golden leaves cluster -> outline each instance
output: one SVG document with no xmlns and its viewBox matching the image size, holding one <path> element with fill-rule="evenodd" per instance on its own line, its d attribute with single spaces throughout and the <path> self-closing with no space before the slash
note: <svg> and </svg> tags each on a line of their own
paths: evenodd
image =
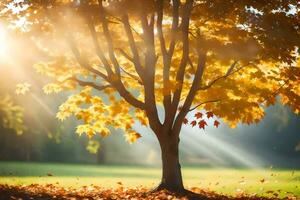
<svg viewBox="0 0 300 200">
<path fill-rule="evenodd" d="M 56 117 L 62 121 L 71 116 L 75 116 L 77 120 L 82 121 L 82 124 L 77 126 L 76 131 L 79 135 L 84 134 L 90 137 L 92 137 L 97 134 L 100 134 L 103 138 L 109 135 L 112 128 L 124 130 L 125 132 L 125 137 L 127 141 L 132 142 L 136 141 L 141 136 L 135 132 L 133 128 L 134 122 L 133 111 L 131 111 L 130 106 L 127 102 L 121 99 L 117 99 L 111 93 L 108 97 L 104 92 L 100 95 L 94 95 L 91 87 L 85 87 L 77 94 L 72 95 L 68 97 L 67 101 L 60 105 L 59 110 Z M 144 120 L 141 116 L 139 119 Z"/>
<path fill-rule="evenodd" d="M 230 2 L 211 2 L 214 7 L 210 8 L 204 7 L 210 5 L 209 1 L 198 5 L 190 21 L 189 34 L 189 62 L 186 67 L 183 83 L 177 82 L 176 77 L 182 58 L 183 45 L 180 39 L 182 35 L 181 31 L 171 32 L 171 25 L 172 19 L 166 8 L 163 24 L 164 37 L 167 48 L 170 44 L 171 40 L 175 38 L 176 43 L 169 71 L 169 80 L 164 84 L 163 77 L 164 64 L 160 49 L 160 43 L 156 32 L 154 42 L 157 59 L 155 67 L 155 98 L 157 106 L 161 106 L 165 95 L 173 95 L 176 89 L 182 86 L 181 105 L 188 94 L 194 78 L 197 65 L 197 51 L 202 50 L 207 51 L 207 61 L 203 77 L 199 87 L 205 86 L 219 77 L 224 76 L 232 63 L 238 60 L 238 64 L 232 71 L 238 70 L 228 77 L 221 79 L 209 88 L 198 92 L 193 102 L 193 107 L 205 101 L 221 99 L 216 103 L 205 104 L 198 108 L 211 111 L 234 127 L 240 122 L 249 124 L 260 121 L 264 116 L 264 107 L 275 103 L 276 96 L 280 95 L 282 103 L 291 106 L 295 113 L 299 113 L 300 108 L 299 69 L 299 63 L 296 67 L 285 66 L 277 52 L 268 50 L 267 42 L 263 36 L 268 34 L 260 34 L 255 37 L 255 32 L 237 27 L 243 19 L 236 16 L 245 16 L 244 6 L 240 2 L 237 9 L 231 9 Z M 51 42 L 47 40 L 39 46 L 53 46 L 47 49 L 54 61 L 41 63 L 35 65 L 38 72 L 49 77 L 54 81 L 43 87 L 46 93 L 56 93 L 67 90 L 75 90 L 79 84 L 74 81 L 73 77 L 101 84 L 105 81 L 80 66 L 72 53 L 63 46 L 65 38 L 59 40 L 58 35 L 65 37 L 68 32 L 75 33 L 73 36 L 82 58 L 93 68 L 106 75 L 103 64 L 96 55 L 90 32 L 84 19 L 75 14 L 80 9 L 69 10 L 64 14 L 65 26 L 60 26 L 53 30 L 54 23 L 46 19 L 45 13 L 41 12 L 38 2 L 26 11 L 32 18 L 33 28 L 39 29 L 39 33 L 56 34 L 51 36 Z M 136 118 L 144 125 L 148 124 L 147 117 L 143 111 L 131 108 L 125 101 L 120 98 L 115 90 L 108 88 L 99 94 L 92 94 L 91 89 L 79 87 L 82 91 L 78 94 L 70 96 L 66 102 L 62 104 L 57 118 L 62 119 L 73 115 L 85 123 L 76 129 L 79 134 L 86 133 L 91 136 L 99 132 L 104 136 L 108 135 L 111 126 L 126 130 L 133 139 L 139 136 L 131 132 L 133 123 Z M 132 56 L 123 25 L 116 17 L 108 16 L 110 34 L 113 40 L 115 55 L 121 68 L 121 77 L 123 85 L 140 100 L 144 100 L 144 88 L 137 73 L 133 62 L 125 56 Z M 145 44 L 143 40 L 143 31 L 138 20 L 134 20 L 134 16 L 130 16 L 130 22 L 136 46 L 139 53 L 142 68 L 145 68 Z M 95 28 L 98 39 L 105 56 L 109 58 L 108 45 L 103 34 L 102 25 L 93 14 Z M 58 5 L 75 3 L 70 0 L 55 1 Z M 26 91 L 26 87 L 20 87 L 19 91 L 22 93 Z M 60 19 L 63 12 L 58 12 L 56 17 Z M 92 6 L 88 13 L 92 15 L 94 10 Z M 228 10 L 223 9 L 223 4 L 227 6 Z M 113 66 L 110 59 L 107 59 L 109 64 Z M 214 9 L 218 12 L 212 12 L 208 9 Z M 57 11 L 53 5 L 53 12 Z M 227 16 L 222 20 L 220 16 Z M 277 51 L 281 51 L 280 56 L 283 51 L 278 48 Z M 219 12 L 224 15 L 217 16 Z M 255 40 L 258 36 L 261 40 Z M 269 52 L 270 56 L 266 56 Z"/>
</svg>

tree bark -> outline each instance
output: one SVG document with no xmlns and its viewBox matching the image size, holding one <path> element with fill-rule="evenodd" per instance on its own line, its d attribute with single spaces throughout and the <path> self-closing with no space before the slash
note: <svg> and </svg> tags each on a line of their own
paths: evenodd
<svg viewBox="0 0 300 200">
<path fill-rule="evenodd" d="M 156 189 L 157 190 L 161 190 L 165 189 L 170 191 L 173 192 L 180 193 L 184 193 L 185 191 L 183 184 L 181 171 L 181 167 L 179 161 L 179 138 L 175 136 L 177 135 L 170 133 L 172 134 L 167 134 L 167 136 L 163 138 L 158 138 L 160 145 L 161 149 L 162 169 L 162 177 L 161 182 L 159 185 Z"/>
</svg>

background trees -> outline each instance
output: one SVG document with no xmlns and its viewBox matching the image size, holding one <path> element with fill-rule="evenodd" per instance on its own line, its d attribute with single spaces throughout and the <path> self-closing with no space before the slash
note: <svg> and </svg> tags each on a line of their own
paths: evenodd
<svg viewBox="0 0 300 200">
<path fill-rule="evenodd" d="M 6 95 L 6 96 L 1 98 L 0 103 L 0 113 L 1 127 L 3 128 L 12 129 L 18 134 L 22 134 L 25 128 L 23 120 L 23 110 L 21 106 L 15 105 L 10 96 Z"/>
</svg>

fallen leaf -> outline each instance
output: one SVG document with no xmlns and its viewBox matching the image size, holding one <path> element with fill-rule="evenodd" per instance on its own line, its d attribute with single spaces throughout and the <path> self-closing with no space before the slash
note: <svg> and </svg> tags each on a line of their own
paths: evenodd
<svg viewBox="0 0 300 200">
<path fill-rule="evenodd" d="M 48 171 L 47 176 L 53 176 L 53 174 L 49 172 Z"/>
<path fill-rule="evenodd" d="M 259 180 L 261 181 L 259 182 L 264 183 L 266 180 L 264 178 Z"/>
</svg>

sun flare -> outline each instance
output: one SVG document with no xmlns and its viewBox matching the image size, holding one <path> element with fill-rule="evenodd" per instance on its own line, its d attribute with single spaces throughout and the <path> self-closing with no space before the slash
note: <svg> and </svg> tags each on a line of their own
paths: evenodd
<svg viewBox="0 0 300 200">
<path fill-rule="evenodd" d="M 7 45 L 8 47 L 7 40 L 7 35 L 1 24 L 0 25 L 0 55 L 1 63 L 6 56 L 7 52 Z"/>
</svg>

